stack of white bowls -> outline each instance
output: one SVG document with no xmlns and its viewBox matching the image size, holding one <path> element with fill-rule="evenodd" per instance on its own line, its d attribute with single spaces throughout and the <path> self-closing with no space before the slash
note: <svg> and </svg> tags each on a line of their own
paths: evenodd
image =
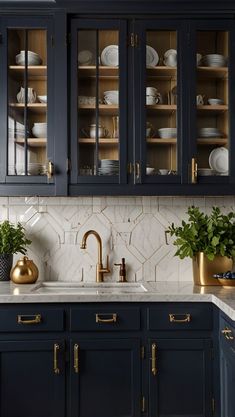
<svg viewBox="0 0 235 417">
<path fill-rule="evenodd" d="M 25 62 L 26 54 L 27 52 L 28 64 L 28 65 L 33 66 L 40 65 L 42 64 L 42 60 L 40 56 L 36 53 L 35 52 L 22 50 L 21 52 L 20 50 L 20 54 L 16 55 L 16 64 L 19 65 L 25 65 Z"/>
<path fill-rule="evenodd" d="M 109 91 L 105 91 L 104 94 L 104 103 L 108 105 L 118 105 L 119 103 L 119 91 L 117 90 L 111 90 Z"/>
<path fill-rule="evenodd" d="M 38 138 L 46 138 L 47 136 L 47 123 L 34 123 L 32 130 L 33 135 Z"/>
<path fill-rule="evenodd" d="M 176 138 L 177 134 L 177 129 L 175 128 L 160 128 L 159 130 L 158 128 L 158 133 L 160 138 L 165 139 Z"/>
<path fill-rule="evenodd" d="M 162 97 L 157 88 L 153 87 L 146 87 L 146 105 L 150 105 L 161 104 L 162 102 Z"/>
<path fill-rule="evenodd" d="M 41 170 L 41 165 L 43 164 L 37 163 L 28 163 L 28 175 L 39 175 Z M 25 167 L 24 163 L 20 162 L 22 163 L 17 163 L 15 169 L 17 175 L 25 175 Z"/>
<path fill-rule="evenodd" d="M 202 57 L 201 64 L 205 66 L 214 67 L 222 67 L 226 66 L 227 62 L 227 61 L 224 55 L 216 54 L 209 54 Z"/>
</svg>

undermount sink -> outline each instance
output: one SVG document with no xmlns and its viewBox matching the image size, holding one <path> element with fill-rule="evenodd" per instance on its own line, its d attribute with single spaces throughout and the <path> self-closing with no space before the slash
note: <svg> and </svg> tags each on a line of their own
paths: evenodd
<svg viewBox="0 0 235 417">
<path fill-rule="evenodd" d="M 139 293 L 148 292 L 144 285 L 137 283 L 86 283 L 60 282 L 42 282 L 31 291 L 43 294 L 107 294 L 118 294 Z"/>
</svg>

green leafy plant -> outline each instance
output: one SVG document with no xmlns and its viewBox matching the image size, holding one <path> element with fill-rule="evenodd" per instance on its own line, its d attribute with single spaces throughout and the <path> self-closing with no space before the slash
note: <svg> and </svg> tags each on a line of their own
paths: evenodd
<svg viewBox="0 0 235 417">
<path fill-rule="evenodd" d="M 205 214 L 199 210 L 199 208 L 193 206 L 188 208 L 187 213 L 189 217 L 189 222 L 182 221 L 181 226 L 176 227 L 173 222 L 166 232 L 175 237 L 174 245 L 178 247 L 175 255 L 180 257 L 180 259 L 187 257 L 193 258 L 198 252 L 204 252 L 209 260 L 213 260 L 216 255 L 226 256 L 230 258 L 235 258 L 235 213 L 231 212 L 223 215 L 218 207 L 213 207 L 210 215 Z"/>
<path fill-rule="evenodd" d="M 23 226 L 19 223 L 18 222 L 16 226 L 12 224 L 8 221 L 3 221 L 5 222 L 0 223 L 0 254 L 12 254 L 20 252 L 18 253 L 26 254 L 26 246 L 32 243 L 31 242 L 31 241 L 25 237 L 25 230 Z"/>
</svg>

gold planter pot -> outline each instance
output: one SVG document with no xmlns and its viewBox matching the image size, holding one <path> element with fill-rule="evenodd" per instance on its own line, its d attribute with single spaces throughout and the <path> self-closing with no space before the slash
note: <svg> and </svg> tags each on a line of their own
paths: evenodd
<svg viewBox="0 0 235 417">
<path fill-rule="evenodd" d="M 222 285 L 217 279 L 213 278 L 213 274 L 224 272 L 231 271 L 233 266 L 233 260 L 230 258 L 217 255 L 212 262 L 207 257 L 203 252 L 199 252 L 193 259 L 193 273 L 194 281 L 195 285 L 199 285 L 203 286 L 210 285 Z"/>
</svg>

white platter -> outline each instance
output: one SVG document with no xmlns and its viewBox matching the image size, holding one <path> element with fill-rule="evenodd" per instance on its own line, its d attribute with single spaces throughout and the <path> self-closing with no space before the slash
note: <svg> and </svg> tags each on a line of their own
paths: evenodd
<svg viewBox="0 0 235 417">
<path fill-rule="evenodd" d="M 229 164 L 228 159 L 228 151 L 227 149 L 223 147 L 220 147 L 213 150 L 212 151 L 209 156 L 209 164 L 211 168 L 212 169 L 217 172 L 221 174 L 226 173 L 228 172 L 228 168 Z"/>
<path fill-rule="evenodd" d="M 155 49 L 148 45 L 146 45 L 146 66 L 149 67 L 154 67 L 158 64 L 159 60 L 159 57 L 157 51 Z"/>
<path fill-rule="evenodd" d="M 102 65 L 109 66 L 113 66 L 115 67 L 119 65 L 119 49 L 118 45 L 110 45 L 105 48 L 104 49 L 101 54 L 101 61 Z"/>
</svg>

